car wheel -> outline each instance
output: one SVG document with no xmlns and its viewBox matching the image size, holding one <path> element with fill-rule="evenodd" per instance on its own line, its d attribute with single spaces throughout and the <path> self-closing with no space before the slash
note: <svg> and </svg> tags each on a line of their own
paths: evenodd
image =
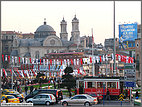
<svg viewBox="0 0 142 107">
<path fill-rule="evenodd" d="M 63 102 L 62 105 L 64 106 L 68 106 L 68 103 L 67 102 Z"/>
<path fill-rule="evenodd" d="M 50 104 L 49 100 L 48 102 L 47 100 L 46 105 L 49 106 Z"/>
<path fill-rule="evenodd" d="M 85 102 L 84 106 L 90 106 L 90 103 L 89 102 Z"/>
<path fill-rule="evenodd" d="M 28 103 L 32 103 L 32 101 L 28 101 Z"/>
</svg>

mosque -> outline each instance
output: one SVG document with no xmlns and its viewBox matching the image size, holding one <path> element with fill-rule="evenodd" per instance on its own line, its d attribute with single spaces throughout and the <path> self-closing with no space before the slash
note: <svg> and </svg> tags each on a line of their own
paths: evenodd
<svg viewBox="0 0 142 107">
<path fill-rule="evenodd" d="M 43 25 L 39 26 L 34 33 L 34 38 L 20 39 L 14 39 L 13 44 L 13 49 L 11 53 L 12 56 L 27 57 L 36 58 L 38 59 L 45 56 L 46 54 L 51 53 L 58 53 L 75 52 L 79 52 L 83 51 L 84 47 L 84 46 L 80 44 L 80 36 L 79 25 L 79 21 L 75 15 L 73 19 L 72 20 L 72 27 L 71 36 L 69 40 L 68 39 L 67 27 L 67 23 L 64 18 L 62 20 L 60 24 L 61 28 L 60 37 L 59 37 L 56 35 L 56 31 L 49 25 L 45 22 L 47 21 L 45 19 Z"/>
</svg>

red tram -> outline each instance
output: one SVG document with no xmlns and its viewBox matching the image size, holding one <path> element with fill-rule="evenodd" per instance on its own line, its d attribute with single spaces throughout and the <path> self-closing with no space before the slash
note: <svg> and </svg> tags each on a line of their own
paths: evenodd
<svg viewBox="0 0 142 107">
<path fill-rule="evenodd" d="M 77 83 L 77 94 L 88 93 L 88 94 L 90 93 L 94 93 L 100 95 L 98 94 L 102 95 L 106 95 L 107 89 L 109 90 L 111 99 L 117 99 L 121 92 L 122 94 L 124 91 L 124 79 L 121 77 L 122 78 L 118 77 L 85 77 L 81 79 L 78 79 L 76 85 Z M 128 92 L 128 97 L 130 94 L 130 90 L 128 89 L 127 88 Z"/>
</svg>

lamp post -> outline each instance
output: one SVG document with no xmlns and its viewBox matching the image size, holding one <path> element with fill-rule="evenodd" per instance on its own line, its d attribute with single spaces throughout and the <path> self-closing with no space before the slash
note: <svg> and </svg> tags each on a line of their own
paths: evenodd
<svg viewBox="0 0 142 107">
<path fill-rule="evenodd" d="M 115 59 L 116 61 L 115 55 L 116 51 L 115 46 L 115 0 L 114 2 L 114 50 L 113 48 L 114 60 L 113 71 L 113 75 L 116 74 L 116 68 Z"/>
<path fill-rule="evenodd" d="M 105 97 L 105 83 L 103 81 L 103 106 L 105 102 L 104 103 Z"/>
</svg>

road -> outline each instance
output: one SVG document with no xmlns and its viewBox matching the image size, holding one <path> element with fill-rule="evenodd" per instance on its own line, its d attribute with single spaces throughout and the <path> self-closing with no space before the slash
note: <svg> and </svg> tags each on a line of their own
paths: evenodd
<svg viewBox="0 0 142 107">
<path fill-rule="evenodd" d="M 104 101 L 104 105 L 103 103 L 95 105 L 91 105 L 95 107 L 108 106 L 121 106 L 121 102 L 119 101 Z M 130 107 L 134 106 L 132 101 L 132 103 L 131 103 L 127 101 L 128 102 L 123 101 L 122 104 L 122 106 L 126 106 Z M 52 107 L 64 107 L 60 104 L 55 104 L 53 105 L 49 105 Z M 33 105 L 36 106 L 41 106 L 41 105 Z M 43 105 L 42 106 L 46 106 L 47 105 Z M 76 106 L 76 105 L 72 105 L 75 106 Z M 79 105 L 77 105 L 77 106 L 78 106 Z M 80 105 L 80 107 L 81 107 L 81 106 Z"/>
</svg>

